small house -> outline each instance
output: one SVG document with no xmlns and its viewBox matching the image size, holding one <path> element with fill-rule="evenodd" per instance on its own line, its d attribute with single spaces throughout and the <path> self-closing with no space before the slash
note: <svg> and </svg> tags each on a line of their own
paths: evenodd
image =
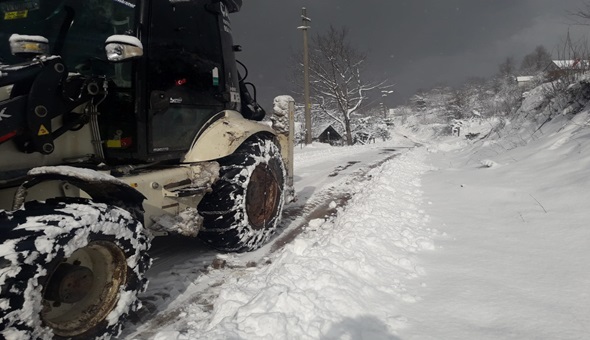
<svg viewBox="0 0 590 340">
<path fill-rule="evenodd" d="M 590 69 L 590 63 L 588 60 L 574 59 L 569 60 L 554 60 L 546 67 L 545 72 L 547 80 L 551 81 L 567 76 L 576 74 L 581 73 Z"/>
<path fill-rule="evenodd" d="M 331 125 L 329 125 L 324 128 L 317 131 L 321 132 L 318 135 L 315 139 L 320 142 L 329 144 L 334 145 L 341 145 L 343 142 L 343 138 L 341 134 Z"/>
<path fill-rule="evenodd" d="M 537 77 L 531 76 L 518 76 L 516 77 L 517 83 L 519 88 L 529 89 L 530 88 L 534 85 L 535 79 Z"/>
</svg>

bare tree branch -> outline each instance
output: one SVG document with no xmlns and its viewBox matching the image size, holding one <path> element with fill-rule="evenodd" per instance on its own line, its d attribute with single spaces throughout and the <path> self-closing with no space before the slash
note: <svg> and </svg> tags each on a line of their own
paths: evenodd
<svg viewBox="0 0 590 340">
<path fill-rule="evenodd" d="M 351 116 L 363 106 L 369 92 L 386 86 L 386 81 L 382 81 L 373 83 L 364 81 L 362 75 L 367 56 L 352 46 L 349 40 L 348 32 L 346 28 L 337 29 L 331 26 L 327 32 L 312 37 L 310 49 L 310 83 L 313 96 L 324 114 L 343 126 L 346 132 L 346 139 L 348 144 L 352 144 Z"/>
</svg>

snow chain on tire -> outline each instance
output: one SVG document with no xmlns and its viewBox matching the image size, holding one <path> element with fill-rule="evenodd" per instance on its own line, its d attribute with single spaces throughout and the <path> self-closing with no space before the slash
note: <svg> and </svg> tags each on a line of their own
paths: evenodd
<svg viewBox="0 0 590 340">
<path fill-rule="evenodd" d="M 128 212 L 119 208 L 80 199 L 52 199 L 45 202 L 28 202 L 22 210 L 0 214 L 0 314 L 0 339 L 107 339 L 120 333 L 123 322 L 131 312 L 135 311 L 142 305 L 136 296 L 147 288 L 147 280 L 144 276 L 150 265 L 150 259 L 147 253 L 150 243 L 141 223 L 133 218 Z"/>
<path fill-rule="evenodd" d="M 245 142 L 231 155 L 220 160 L 221 167 L 219 179 L 215 182 L 210 193 L 205 196 L 199 205 L 198 210 L 204 219 L 203 227 L 199 233 L 200 238 L 215 248 L 226 251 L 246 251 L 258 248 L 265 243 L 276 230 L 281 215 L 284 202 L 284 194 L 286 173 L 279 148 L 272 140 L 255 137 Z"/>
</svg>

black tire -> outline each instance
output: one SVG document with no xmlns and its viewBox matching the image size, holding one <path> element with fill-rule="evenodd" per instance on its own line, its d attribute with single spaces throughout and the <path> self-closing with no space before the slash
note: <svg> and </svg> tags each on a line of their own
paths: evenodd
<svg viewBox="0 0 590 340">
<path fill-rule="evenodd" d="M 45 202 L 28 202 L 23 209 L 0 216 L 0 290 L 0 338 L 15 339 L 91 339 L 97 337 L 107 339 L 120 333 L 122 324 L 129 314 L 142 306 L 136 295 L 147 288 L 147 280 L 144 276 L 151 262 L 147 253 L 150 242 L 141 223 L 133 218 L 128 212 L 119 208 L 78 199 L 52 200 Z"/>
<path fill-rule="evenodd" d="M 255 137 L 245 142 L 231 155 L 220 160 L 221 167 L 219 179 L 213 184 L 211 192 L 205 195 L 198 207 L 198 211 L 204 218 L 203 227 L 199 233 L 199 238 L 215 248 L 225 251 L 245 251 L 257 249 L 266 242 L 275 231 L 279 222 L 284 202 L 285 176 L 285 169 L 279 149 L 272 140 Z"/>
</svg>

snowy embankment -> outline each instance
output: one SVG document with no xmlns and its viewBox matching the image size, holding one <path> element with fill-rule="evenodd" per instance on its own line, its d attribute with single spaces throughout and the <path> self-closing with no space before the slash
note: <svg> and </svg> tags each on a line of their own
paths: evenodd
<svg viewBox="0 0 590 340">
<path fill-rule="evenodd" d="M 425 273 L 416 259 L 416 253 L 434 248 L 432 238 L 439 233 L 428 226 L 428 216 L 422 208 L 422 192 L 420 186 L 420 175 L 429 169 L 424 163 L 425 150 L 407 153 L 369 172 L 370 180 L 353 184 L 349 191 L 356 192 L 344 211 L 340 211 L 335 220 L 313 220 L 305 232 L 294 241 L 268 259 L 269 265 L 235 273 L 223 283 L 210 315 L 201 312 L 200 308 L 188 308 L 182 316 L 187 322 L 185 327 L 160 331 L 155 337 L 161 339 L 222 339 L 235 338 L 258 339 L 338 339 L 342 338 L 391 339 L 395 331 L 406 323 L 405 317 L 399 314 L 397 306 L 403 303 L 412 303 L 419 299 L 417 292 L 407 288 L 407 282 L 416 280 Z"/>
<path fill-rule="evenodd" d="M 430 142 L 428 162 L 437 169 L 423 176 L 424 199 L 429 203 L 427 212 L 431 217 L 431 225 L 449 236 L 436 239 L 437 251 L 421 253 L 420 258 L 427 274 L 423 279 L 422 299 L 418 304 L 400 304 L 400 313 L 408 319 L 408 326 L 397 333 L 402 339 L 587 339 L 590 331 L 590 246 L 589 208 L 590 202 L 590 106 L 580 107 L 580 101 L 575 100 L 563 110 L 548 106 L 541 87 L 530 94 L 515 117 L 502 128 L 494 131 L 489 138 L 471 144 L 458 136 Z"/>
<path fill-rule="evenodd" d="M 590 321 L 590 246 L 589 206 L 590 202 L 590 132 L 588 110 L 571 117 L 558 117 L 536 131 L 532 139 L 530 134 L 522 134 L 519 139 L 530 138 L 529 142 L 520 146 L 505 139 L 484 142 L 472 147 L 432 154 L 430 161 L 439 169 L 424 176 L 425 199 L 433 203 L 427 211 L 432 217 L 432 225 L 447 233 L 450 237 L 436 242 L 442 248 L 433 254 L 424 254 L 421 258 L 428 273 L 423 299 L 420 304 L 402 306 L 402 312 L 413 326 L 401 331 L 404 339 L 583 339 L 588 337 Z"/>
<path fill-rule="evenodd" d="M 251 266 L 211 270 L 196 291 L 210 292 L 203 302 L 203 294 L 181 294 L 170 305 L 183 307 L 175 312 L 161 315 L 162 325 L 144 334 L 153 339 L 550 339 L 586 339 L 590 331 L 590 247 L 589 206 L 590 202 L 590 109 L 581 107 L 562 115 L 551 115 L 542 106 L 543 96 L 532 94 L 516 118 L 530 117 L 519 122 L 501 121 L 486 139 L 469 141 L 462 137 L 435 138 L 425 129 L 397 129 L 405 139 L 424 145 L 376 166 L 357 181 L 341 180 L 331 182 L 337 190 L 309 191 L 311 199 L 329 199 L 331 193 L 347 191 L 354 194 L 334 218 L 312 220 L 304 231 L 283 248 Z M 318 148 L 299 158 L 300 163 L 318 164 L 298 172 L 299 194 L 306 188 L 323 187 L 320 178 L 333 170 L 331 151 Z M 364 149 L 351 150 L 349 155 L 377 157 Z M 351 170 L 344 167 L 334 172 Z"/>
</svg>

